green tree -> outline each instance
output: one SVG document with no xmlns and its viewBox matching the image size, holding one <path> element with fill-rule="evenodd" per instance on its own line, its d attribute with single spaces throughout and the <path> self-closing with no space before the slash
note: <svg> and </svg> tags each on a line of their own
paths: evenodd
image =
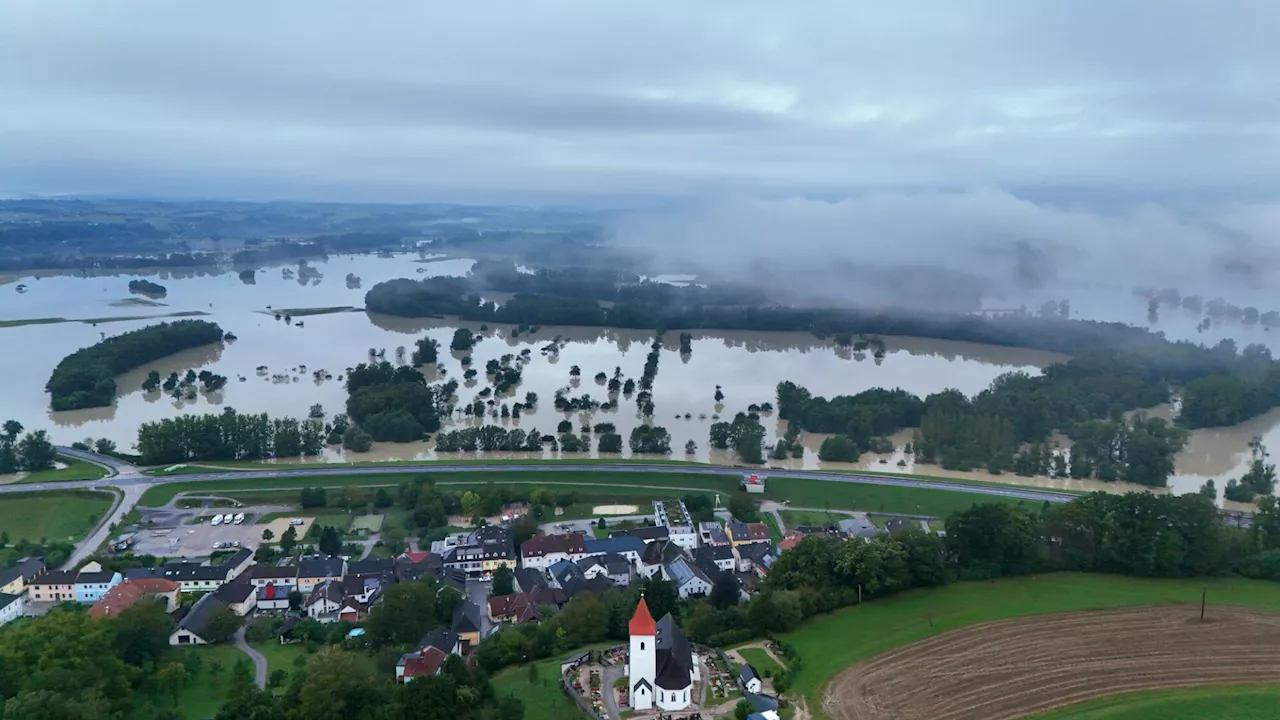
<svg viewBox="0 0 1280 720">
<path fill-rule="evenodd" d="M 264 529 L 261 535 L 261 539 L 265 542 L 271 542 L 274 538 L 274 533 L 269 529 Z"/>
<path fill-rule="evenodd" d="M 44 430 L 37 430 L 24 436 L 17 446 L 17 453 L 21 461 L 22 469 L 28 472 L 37 472 L 54 468 L 57 455 L 55 448 Z"/>
<path fill-rule="evenodd" d="M 734 712 L 735 720 L 747 720 L 748 717 L 755 712 L 754 705 L 748 700 L 742 699 L 734 707 Z"/>
<path fill-rule="evenodd" d="M 296 547 L 298 543 L 298 534 L 295 526 L 291 525 L 285 531 L 281 538 L 280 546 L 285 555 L 290 555 Z"/>
<path fill-rule="evenodd" d="M 231 608 L 225 605 L 219 604 L 210 614 L 206 623 L 205 638 L 213 642 L 227 641 L 243 624 L 242 618 L 237 615 Z"/>
<path fill-rule="evenodd" d="M 156 670 L 155 679 L 157 686 L 172 696 L 174 707 L 178 705 L 181 693 L 186 686 L 190 678 L 186 667 L 180 662 L 171 662 L 161 666 Z"/>
<path fill-rule="evenodd" d="M 492 582 L 492 595 L 497 596 L 509 595 L 515 593 L 514 584 L 514 575 L 511 569 L 504 564 L 494 571 Z"/>
</svg>

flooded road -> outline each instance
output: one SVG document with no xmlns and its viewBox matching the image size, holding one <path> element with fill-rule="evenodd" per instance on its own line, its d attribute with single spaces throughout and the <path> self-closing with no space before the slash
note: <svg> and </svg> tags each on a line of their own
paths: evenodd
<svg viewBox="0 0 1280 720">
<path fill-rule="evenodd" d="M 248 283 L 233 272 L 154 273 L 146 276 L 168 288 L 166 296 L 142 303 L 130 297 L 126 285 L 134 275 L 23 278 L 25 293 L 0 285 L 0 320 L 64 317 L 69 319 L 200 311 L 238 337 L 236 341 L 185 351 L 117 378 L 120 394 L 112 407 L 52 414 L 43 387 L 54 365 L 64 356 L 99 339 L 157 322 L 141 319 L 92 325 L 71 323 L 0 327 L 0 419 L 17 418 L 30 428 L 47 428 L 59 444 L 103 436 L 131 449 L 140 423 L 187 413 L 216 412 L 223 408 L 304 417 L 313 404 L 320 404 L 329 416 L 342 411 L 347 396 L 339 379 L 354 364 L 368 361 L 370 348 L 398 363 L 395 352 L 427 334 L 446 347 L 459 322 L 382 316 L 361 311 L 365 291 L 379 281 L 395 278 L 466 274 L 474 261 L 454 258 L 422 258 L 416 254 L 393 257 L 345 256 L 259 270 Z M 653 392 L 654 421 L 672 432 L 673 457 L 732 464 L 734 457 L 707 447 L 708 428 L 717 415 L 727 420 L 750 405 L 773 402 L 776 383 L 790 379 L 821 395 L 851 394 L 873 387 L 902 388 L 922 396 L 951 387 L 971 395 L 987 387 L 996 376 L 1015 369 L 1032 373 L 1065 357 L 1039 351 L 914 338 L 885 338 L 888 353 L 881 359 L 843 349 L 804 333 L 695 332 L 690 356 L 679 354 L 678 332 L 666 335 Z M 584 424 L 612 422 L 624 437 L 642 420 L 633 400 L 621 395 L 614 410 L 565 414 L 551 404 L 557 388 L 574 398 L 587 393 L 598 402 L 608 399 L 606 387 L 594 379 L 598 372 L 639 380 L 652 334 L 641 330 L 547 327 L 515 337 L 511 327 L 489 327 L 472 354 L 473 366 L 482 371 L 488 360 L 530 351 L 519 388 L 498 402 L 515 402 L 531 391 L 540 396 L 537 408 L 518 419 L 486 418 L 485 422 L 553 434 L 559 421 L 570 419 L 576 431 Z M 1209 477 L 1218 478 L 1218 488 L 1243 471 L 1249 438 L 1260 434 L 1272 448 L 1280 448 L 1280 409 L 1235 428 L 1197 431 L 1179 458 L 1174 492 L 1194 491 Z M 895 437 L 898 453 L 845 466 L 820 463 L 816 453 L 824 436 L 802 435 L 805 457 L 774 464 L 796 469 L 855 469 L 926 474 L 1068 489 L 1122 489 L 1110 483 L 949 472 L 935 466 L 916 466 L 900 451 L 910 432 Z M 163 375 L 210 369 L 230 379 L 225 389 L 186 400 L 142 391 L 141 383 L 151 369 Z M 347 457 L 330 449 L 327 460 L 435 459 L 431 443 L 377 444 L 371 452 Z M 293 325 L 275 318 L 272 311 L 303 308 L 354 308 L 358 311 L 293 317 Z M 488 384 L 482 376 L 458 388 L 458 407 L 470 403 Z M 463 377 L 459 354 L 442 353 L 443 379 Z M 786 429 L 773 413 L 762 415 L 769 445 Z M 1213 341 L 1211 333 L 1232 331 L 1225 324 L 1199 334 L 1191 322 L 1191 339 Z M 1254 325 L 1241 338 L 1278 336 Z M 560 352 L 544 355 L 540 350 L 559 336 Z M 479 422 L 459 414 L 445 428 Z M 1131 297 L 1128 306 L 1145 315 L 1145 302 Z M 687 457 L 682 450 L 691 439 L 698 451 Z M 726 395 L 722 404 L 713 400 L 717 384 Z M 694 278 L 668 276 L 664 281 L 687 282 Z M 582 370 L 579 379 L 569 376 L 574 365 Z"/>
</svg>

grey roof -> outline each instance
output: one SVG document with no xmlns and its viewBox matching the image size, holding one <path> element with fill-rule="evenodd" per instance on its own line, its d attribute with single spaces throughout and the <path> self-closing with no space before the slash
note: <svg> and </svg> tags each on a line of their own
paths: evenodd
<svg viewBox="0 0 1280 720">
<path fill-rule="evenodd" d="M 604 539 L 588 539 L 584 541 L 585 550 L 588 555 L 615 553 L 620 554 L 630 551 L 638 554 L 643 552 L 645 544 L 641 538 L 629 535 L 620 537 Z"/>
<path fill-rule="evenodd" d="M 231 566 L 210 566 L 194 562 L 174 562 L 165 565 L 161 574 L 164 578 L 176 581 L 212 581 L 225 580 Z"/>
<path fill-rule="evenodd" d="M 913 521 L 901 518 L 895 518 L 885 522 L 885 529 L 890 532 L 894 532 L 919 526 Z"/>
<path fill-rule="evenodd" d="M 110 582 L 115 577 L 116 573 L 112 571 L 102 571 L 98 572 L 81 572 L 76 575 L 76 584 L 105 584 Z"/>
<path fill-rule="evenodd" d="M 254 593 L 254 587 L 247 582 L 235 582 L 222 585 L 213 594 L 221 601 L 228 604 L 234 604 L 241 603 L 248 599 Z"/>
<path fill-rule="evenodd" d="M 250 567 L 246 573 L 247 576 L 252 579 L 292 579 L 297 577 L 298 568 L 294 565 L 275 566 L 269 565 L 259 564 Z"/>
<path fill-rule="evenodd" d="M 520 591 L 525 592 L 530 592 L 538 588 L 545 588 L 548 584 L 542 570 L 534 568 L 521 568 L 514 571 L 514 580 Z"/>
<path fill-rule="evenodd" d="M 705 546 L 699 548 L 695 553 L 695 562 L 701 571 L 706 575 L 708 580 L 713 584 L 725 572 L 716 564 L 714 556 L 709 552 L 704 552 L 710 549 Z"/>
<path fill-rule="evenodd" d="M 419 649 L 429 647 L 433 647 L 446 653 L 452 653 L 459 642 L 458 634 L 447 628 L 440 627 L 433 630 L 423 637 L 419 643 Z"/>
<path fill-rule="evenodd" d="M 753 666 L 748 663 L 741 666 L 739 670 L 739 678 L 744 685 L 754 679 L 758 679 L 758 676 Z"/>
<path fill-rule="evenodd" d="M 10 568 L 0 569 L 0 587 L 7 585 L 22 575 L 21 569 L 16 567 Z"/>
<path fill-rule="evenodd" d="M 199 599 L 178 624 L 178 629 L 184 629 L 206 640 L 211 638 L 204 638 L 203 634 L 211 617 L 217 609 L 226 606 L 210 592 Z"/>
<path fill-rule="evenodd" d="M 712 582 L 697 566 L 684 557 L 680 557 L 667 566 L 667 570 L 677 587 L 681 587 L 689 583 L 695 579 L 699 579 L 709 584 Z"/>
<path fill-rule="evenodd" d="M 466 600 L 455 609 L 452 619 L 451 629 L 458 634 L 481 631 L 483 624 L 481 619 L 479 606 L 471 600 Z"/>
<path fill-rule="evenodd" d="M 0 609 L 3 609 L 13 603 L 20 600 L 22 596 L 16 594 L 0 593 Z"/>
<path fill-rule="evenodd" d="M 301 621 L 301 618 L 294 616 L 290 616 L 283 622 L 278 631 L 280 636 L 288 635 Z"/>
<path fill-rule="evenodd" d="M 6 585 L 22 576 L 24 582 L 28 582 L 46 568 L 43 562 L 40 558 L 25 557 L 18 561 L 13 567 L 0 569 L 0 586 Z"/>
<path fill-rule="evenodd" d="M 609 554 L 590 556 L 577 562 L 578 566 L 585 571 L 594 566 L 604 567 L 607 575 L 620 575 L 629 574 L 631 569 L 631 563 L 624 557 L 615 553 L 607 553 Z"/>
<path fill-rule="evenodd" d="M 774 697 L 768 695 L 747 693 L 744 697 L 754 706 L 757 712 L 776 711 L 780 708 L 778 702 Z"/>
<path fill-rule="evenodd" d="M 635 537 L 639 538 L 643 541 L 663 540 L 669 538 L 669 529 L 665 526 L 646 526 L 636 528 L 611 532 L 609 536 L 612 539 L 626 537 Z"/>
<path fill-rule="evenodd" d="M 338 578 L 342 576 L 344 562 L 341 557 L 316 557 L 302 559 L 298 564 L 298 578 Z"/>
<path fill-rule="evenodd" d="M 714 544 L 728 544 L 730 541 L 722 526 L 717 522 L 702 522 L 699 527 L 700 534 L 704 533 L 708 535 L 707 541 Z"/>
<path fill-rule="evenodd" d="M 49 571 L 39 575 L 33 579 L 33 584 L 56 585 L 72 585 L 75 583 L 76 573 L 72 571 Z"/>
<path fill-rule="evenodd" d="M 220 563 L 220 567 L 228 568 L 228 569 L 236 567 L 242 564 L 253 557 L 253 552 L 247 548 L 242 547 L 234 553 L 226 558 Z"/>
<path fill-rule="evenodd" d="M 351 575 L 381 574 L 393 572 L 394 564 L 390 559 L 380 558 L 374 556 L 362 560 L 347 562 L 346 574 Z"/>
<path fill-rule="evenodd" d="M 669 690 L 678 690 L 689 686 L 691 682 L 691 674 L 693 663 L 691 647 L 670 613 L 657 622 L 656 651 L 656 671 L 655 680 L 658 687 Z"/>
<path fill-rule="evenodd" d="M 733 548 L 727 545 L 704 546 L 698 548 L 697 552 L 709 555 L 711 559 L 719 561 L 730 560 L 734 558 Z"/>
<path fill-rule="evenodd" d="M 756 562 L 762 561 L 765 556 L 770 554 L 772 550 L 771 546 L 766 543 L 750 543 L 737 546 L 737 550 L 739 557 Z"/>
<path fill-rule="evenodd" d="M 164 578 L 163 568 L 134 568 L 126 570 L 123 576 L 125 580 L 133 580 L 153 578 Z"/>
<path fill-rule="evenodd" d="M 870 538 L 880 532 L 868 519 L 860 517 L 851 517 L 853 518 L 842 519 L 838 521 L 838 526 L 841 531 L 853 537 L 866 538 Z"/>
</svg>

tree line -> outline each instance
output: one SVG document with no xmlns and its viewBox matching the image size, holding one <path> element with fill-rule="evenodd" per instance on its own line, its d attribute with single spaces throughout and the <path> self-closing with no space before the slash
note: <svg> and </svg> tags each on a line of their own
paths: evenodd
<svg viewBox="0 0 1280 720">
<path fill-rule="evenodd" d="M 425 439 L 428 434 L 439 430 L 442 417 L 448 417 L 452 412 L 451 396 L 458 383 L 435 386 L 427 384 L 422 374 L 411 366 L 396 366 L 384 361 L 358 365 L 349 371 L 346 381 L 348 396 L 346 407 L 350 420 L 375 441 L 406 442 Z"/>
<path fill-rule="evenodd" d="M 128 288 L 131 292 L 159 296 L 167 294 L 167 289 L 165 286 L 143 279 L 131 280 L 128 284 Z"/>
<path fill-rule="evenodd" d="M 217 324 L 201 320 L 182 320 L 170 323 L 161 323 L 111 337 L 89 347 L 78 350 L 59 362 L 46 385 L 46 389 L 51 395 L 51 408 L 56 411 L 108 406 L 114 402 L 117 391 L 115 377 L 132 369 L 181 351 L 221 341 L 224 333 Z"/>
<path fill-rule="evenodd" d="M 229 407 L 221 412 L 197 415 L 185 415 L 144 423 L 139 427 L 137 445 L 141 463 L 151 465 L 166 465 L 197 461 L 230 460 L 256 460 L 321 454 L 326 434 L 323 424 L 314 419 L 272 418 L 265 413 L 259 414 L 241 413 Z"/>
<path fill-rule="evenodd" d="M 23 434 L 24 426 L 16 420 L 6 420 L 0 428 L 0 475 L 22 472 L 36 472 L 53 469 L 57 456 L 55 448 L 43 429 Z"/>
</svg>

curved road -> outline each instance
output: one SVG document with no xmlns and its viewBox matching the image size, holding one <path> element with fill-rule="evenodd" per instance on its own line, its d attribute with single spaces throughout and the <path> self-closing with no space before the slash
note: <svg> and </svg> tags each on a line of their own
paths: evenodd
<svg viewBox="0 0 1280 720">
<path fill-rule="evenodd" d="M 234 646 L 250 658 L 254 666 L 254 682 L 261 689 L 265 689 L 268 677 L 268 661 L 259 651 L 253 648 L 246 642 L 245 635 L 246 630 L 243 626 L 233 635 Z"/>
</svg>

